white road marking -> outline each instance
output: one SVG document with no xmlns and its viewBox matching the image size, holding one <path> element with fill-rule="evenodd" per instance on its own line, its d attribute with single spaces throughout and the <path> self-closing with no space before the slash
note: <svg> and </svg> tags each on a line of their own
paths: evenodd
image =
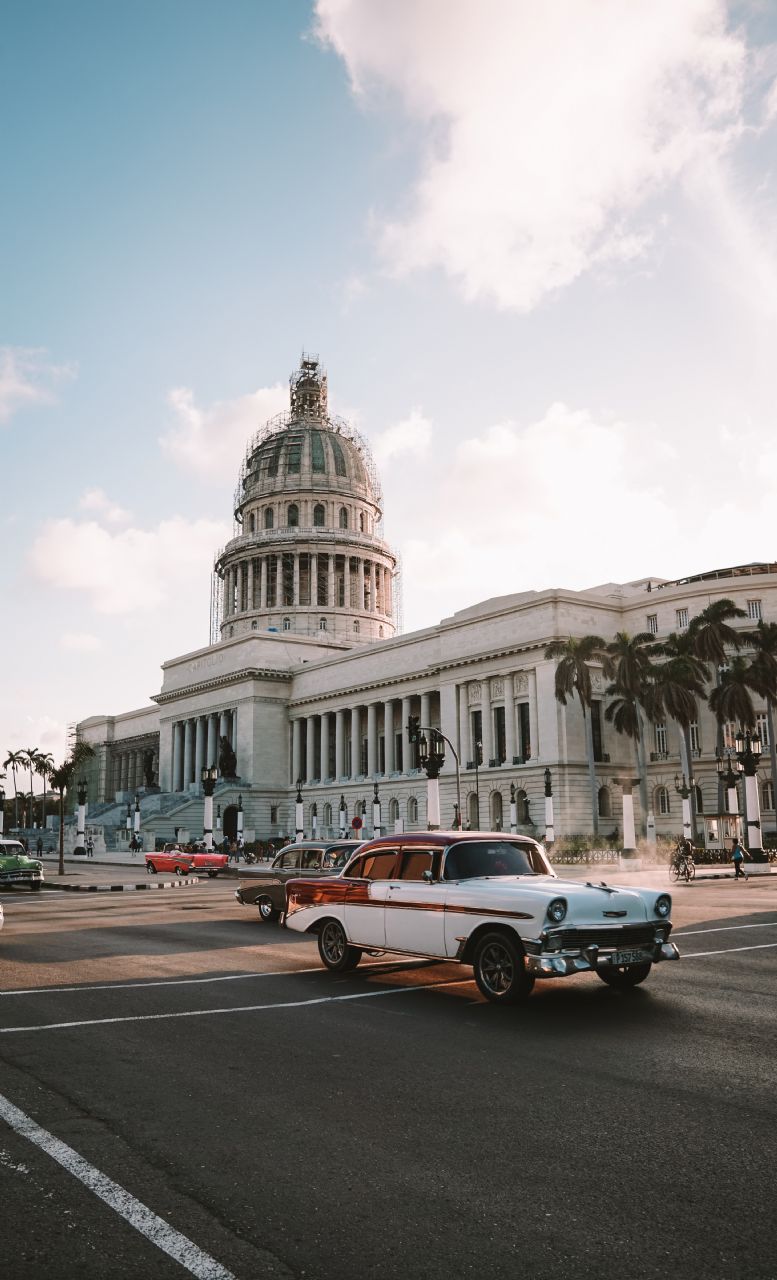
<svg viewBox="0 0 777 1280">
<path fill-rule="evenodd" d="M 681 958 L 686 959 L 712 956 L 759 949 L 765 949 L 777 947 L 777 943 L 770 943 L 766 944 L 755 944 L 750 946 L 731 948 L 721 950 L 697 953 L 681 953 Z"/>
<path fill-rule="evenodd" d="M 726 931 L 736 931 L 745 929 L 764 928 L 772 928 L 777 927 L 777 920 L 770 922 L 733 926 L 720 926 L 707 929 L 685 930 L 681 932 L 673 931 L 672 937 L 685 937 L 700 934 L 712 933 Z"/>
<path fill-rule="evenodd" d="M 126 1023 L 231 1014 L 299 1008 L 428 990 L 432 988 L 470 984 L 475 979 L 469 977 L 463 979 L 438 982 L 336 996 L 328 996 L 299 1001 L 277 1002 L 268 1004 L 152 1014 L 123 1016 L 101 1019 L 81 1020 L 49 1024 L 0 1028 L 0 1035 L 8 1034 Z"/>
<path fill-rule="evenodd" d="M 234 1275 L 191 1241 L 154 1213 L 118 1184 L 99 1171 L 72 1148 L 44 1129 L 0 1094 L 0 1117 L 16 1132 L 44 1151 L 131 1225 L 135 1229 L 199 1280 L 235 1280 Z"/>
</svg>

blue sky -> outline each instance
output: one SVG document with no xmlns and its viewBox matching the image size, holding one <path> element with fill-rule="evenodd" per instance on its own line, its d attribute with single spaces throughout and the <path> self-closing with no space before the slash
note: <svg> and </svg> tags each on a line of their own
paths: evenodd
<svg viewBox="0 0 777 1280">
<path fill-rule="evenodd" d="M 554 6 L 491 0 L 488 22 L 477 0 L 299 0 L 24 3 L 7 2 L 0 60 L 0 114 L 5 124 L 0 182 L 0 424 L 3 449 L 3 581 L 6 609 L 0 742 L 62 751 L 64 725 L 80 717 L 143 705 L 158 687 L 160 661 L 206 642 L 211 556 L 230 533 L 230 500 L 246 437 L 285 403 L 287 379 L 303 347 L 323 356 L 334 410 L 352 419 L 373 443 L 384 482 L 387 535 L 404 554 L 406 628 L 424 626 L 485 596 L 554 585 L 580 587 L 650 574 L 667 577 L 775 555 L 771 533 L 777 458 L 775 431 L 777 20 L 769 2 L 727 6 L 717 0 L 561 0 Z"/>
</svg>

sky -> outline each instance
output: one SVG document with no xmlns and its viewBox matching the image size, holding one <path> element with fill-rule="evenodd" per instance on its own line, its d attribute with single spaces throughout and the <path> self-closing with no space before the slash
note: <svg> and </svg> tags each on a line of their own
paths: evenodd
<svg viewBox="0 0 777 1280">
<path fill-rule="evenodd" d="M 402 554 L 405 630 L 419 629 L 491 595 L 686 574 L 777 557 L 773 531 L 777 474 L 777 9 L 772 0 L 553 0 L 228 0 L 5 0 L 0 60 L 0 409 L 3 632 L 0 644 L 0 744 L 64 754 L 67 724 L 146 705 L 160 686 L 162 661 L 208 643 L 211 562 L 232 531 L 231 498 L 248 437 L 288 403 L 288 379 L 303 350 L 318 353 L 329 374 L 330 406 L 368 437 L 383 479 L 386 537 Z"/>
</svg>

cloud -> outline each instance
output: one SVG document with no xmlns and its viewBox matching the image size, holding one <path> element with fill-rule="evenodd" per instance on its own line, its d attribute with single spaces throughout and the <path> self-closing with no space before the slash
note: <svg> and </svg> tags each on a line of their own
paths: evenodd
<svg viewBox="0 0 777 1280">
<path fill-rule="evenodd" d="M 67 756 L 67 728 L 65 724 L 47 715 L 32 716 L 18 713 L 9 717 L 4 729 L 5 751 L 25 749 L 29 747 L 36 747 L 44 753 L 49 752 L 53 755 L 56 764 L 61 763 Z M 25 770 L 17 770 L 17 785 L 20 792 L 24 789 L 23 782 Z M 8 797 L 8 784 L 12 781 L 10 768 L 7 772 L 6 792 Z"/>
<path fill-rule="evenodd" d="M 432 422 L 424 416 L 420 408 L 414 407 L 407 418 L 391 426 L 374 438 L 373 451 L 378 462 L 387 462 L 396 458 L 406 456 L 421 458 L 428 454 L 433 428 Z"/>
<path fill-rule="evenodd" d="M 208 407 L 198 407 L 193 391 L 185 386 L 170 390 L 167 399 L 173 418 L 170 429 L 158 439 L 162 448 L 181 468 L 208 477 L 235 479 L 250 439 L 266 420 L 289 408 L 289 389 L 278 384 L 229 401 L 216 402 Z"/>
<path fill-rule="evenodd" d="M 110 500 L 101 488 L 94 488 L 84 492 L 79 501 L 79 510 L 98 512 L 108 523 L 122 523 L 130 518 L 130 513 Z"/>
<path fill-rule="evenodd" d="M 490 0 L 486 11 L 472 0 L 394 0 L 316 0 L 317 35 L 345 61 L 353 91 L 364 103 L 399 104 L 422 137 L 421 171 L 401 213 L 384 221 L 379 231 L 380 248 L 391 271 L 401 274 L 438 266 L 454 279 L 466 298 L 495 302 L 500 307 L 527 311 L 594 268 L 627 262 L 642 254 L 661 229 L 662 212 L 655 201 L 700 160 L 722 155 L 740 135 L 747 51 L 741 34 L 727 30 L 724 0 L 656 0 L 643 4 L 623 4 L 621 0 L 559 0 L 549 5 Z"/>
<path fill-rule="evenodd" d="M 65 632 L 60 637 L 60 647 L 68 651 L 77 652 L 94 652 L 102 648 L 100 638 L 88 632 Z"/>
<path fill-rule="evenodd" d="M 176 609 L 175 600 L 202 599 L 204 611 L 207 607 L 210 571 L 216 549 L 228 539 L 230 531 L 228 524 L 204 519 L 191 521 L 174 516 L 150 529 L 130 528 L 112 532 L 93 521 L 76 521 L 69 518 L 49 520 L 41 528 L 29 552 L 30 567 L 39 581 L 58 589 L 85 592 L 96 613 L 112 615 L 147 615 L 157 610 Z"/>
<path fill-rule="evenodd" d="M 55 399 L 53 388 L 60 380 L 75 377 L 75 368 L 71 365 L 54 365 L 45 359 L 45 350 L 10 346 L 1 346 L 0 351 L 0 423 L 7 422 L 19 410 L 36 405 L 48 405 L 54 403 Z"/>
</svg>

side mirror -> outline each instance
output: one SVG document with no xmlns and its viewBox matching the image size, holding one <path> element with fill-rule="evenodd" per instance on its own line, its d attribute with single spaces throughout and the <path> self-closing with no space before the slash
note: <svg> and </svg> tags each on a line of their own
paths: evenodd
<svg viewBox="0 0 777 1280">
<path fill-rule="evenodd" d="M 432 871 L 427 869 L 422 872 L 422 879 L 424 883 L 430 884 L 434 883 L 434 879 Z"/>
</svg>

